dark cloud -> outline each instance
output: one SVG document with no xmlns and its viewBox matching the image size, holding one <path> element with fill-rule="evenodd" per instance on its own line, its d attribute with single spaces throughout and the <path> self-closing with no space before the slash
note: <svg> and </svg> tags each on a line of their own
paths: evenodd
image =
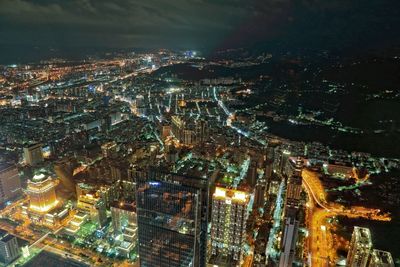
<svg viewBox="0 0 400 267">
<path fill-rule="evenodd" d="M 44 0 L 0 0 L 0 44 L 18 44 L 77 47 L 81 46 L 116 47 L 139 47 L 206 48 L 231 47 L 255 44 L 284 43 L 291 43 L 295 45 L 311 46 L 316 45 L 325 46 L 355 45 L 366 42 L 375 43 L 383 42 L 392 43 L 399 41 L 400 1 L 372 0 L 259 0 L 131 0 L 60 0 L 56 1 Z"/>
</svg>

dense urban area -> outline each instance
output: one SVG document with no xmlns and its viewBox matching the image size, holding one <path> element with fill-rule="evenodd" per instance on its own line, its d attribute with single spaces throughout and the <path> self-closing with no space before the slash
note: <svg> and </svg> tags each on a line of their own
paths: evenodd
<svg viewBox="0 0 400 267">
<path fill-rule="evenodd" d="M 2 266 L 201 266 L 285 267 L 292 266 L 400 266 L 400 179 L 399 89 L 392 66 L 399 65 L 400 58 L 394 56 L 338 59 L 325 51 L 311 58 L 289 54 L 260 53 L 256 56 L 240 50 L 226 50 L 206 59 L 199 51 L 191 51 L 115 52 L 80 60 L 50 59 L 35 63 L 0 66 L 0 237 L 0 259 Z M 374 74 L 383 78 L 378 85 Z"/>
</svg>

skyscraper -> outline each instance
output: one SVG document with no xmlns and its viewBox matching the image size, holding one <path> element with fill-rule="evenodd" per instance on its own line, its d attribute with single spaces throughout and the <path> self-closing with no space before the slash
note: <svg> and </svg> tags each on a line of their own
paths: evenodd
<svg viewBox="0 0 400 267">
<path fill-rule="evenodd" d="M 29 196 L 30 199 L 29 210 L 33 212 L 40 213 L 45 213 L 57 206 L 58 202 L 56 196 L 55 188 L 57 184 L 55 180 L 42 174 L 38 175 L 35 175 L 32 179 L 28 181 L 26 192 Z"/>
<path fill-rule="evenodd" d="M 184 120 L 181 117 L 177 116 L 172 116 L 171 119 L 171 131 L 175 137 L 179 140 L 183 140 L 183 139 L 185 124 Z"/>
<path fill-rule="evenodd" d="M 371 254 L 371 256 L 370 261 L 368 266 L 371 267 L 393 267 L 395 266 L 394 263 L 392 256 L 390 252 L 374 249 Z"/>
<path fill-rule="evenodd" d="M 9 200 L 18 196 L 21 192 L 21 185 L 18 170 L 15 165 L 5 164 L 1 164 L 0 167 L 0 202 L 3 202 Z"/>
<path fill-rule="evenodd" d="M 261 180 L 259 180 L 256 185 L 254 191 L 254 202 L 253 207 L 256 208 L 262 208 L 264 207 L 265 197 L 265 189 L 266 191 L 265 184 L 265 180 L 263 179 Z"/>
<path fill-rule="evenodd" d="M 10 263 L 19 257 L 20 253 L 19 247 L 18 245 L 17 238 L 14 236 L 3 230 L 0 230 L 0 261 L 3 263 L 8 264 Z"/>
<path fill-rule="evenodd" d="M 243 245 L 245 238 L 246 223 L 248 216 L 248 207 L 250 199 L 250 195 L 246 192 L 237 190 L 228 189 L 220 187 L 216 187 L 215 193 L 213 194 L 212 201 L 212 222 L 211 235 L 212 255 L 222 255 L 226 257 L 225 261 L 229 262 L 230 266 L 238 265 L 242 259 Z"/>
<path fill-rule="evenodd" d="M 353 232 L 349 252 L 348 251 L 346 266 L 353 267 L 366 267 L 367 265 L 372 246 L 371 234 L 369 229 L 355 226 Z"/>
<path fill-rule="evenodd" d="M 295 258 L 296 244 L 298 235 L 299 225 L 299 211 L 301 198 L 302 184 L 302 179 L 301 175 L 302 167 L 302 162 L 299 160 L 297 160 L 295 165 L 294 170 L 288 180 L 285 203 L 285 220 L 284 218 L 285 223 L 281 243 L 281 253 L 279 265 L 281 267 L 291 267 Z"/>
<path fill-rule="evenodd" d="M 118 202 L 116 201 L 111 204 L 111 209 L 110 207 L 111 212 L 112 222 L 114 233 L 116 235 L 121 234 L 123 233 L 125 228 L 128 227 L 133 227 L 137 228 L 137 222 L 136 207 L 132 204 L 134 203 L 129 203 L 124 201 Z"/>
<path fill-rule="evenodd" d="M 122 201 L 118 202 L 116 201 L 111 204 L 111 211 L 112 223 L 114 231 L 114 235 L 120 244 L 117 247 L 118 251 L 123 254 L 128 255 L 136 247 L 137 243 L 137 229 L 138 231 L 137 223 L 136 208 L 133 203 Z"/>
<path fill-rule="evenodd" d="M 285 223 L 282 241 L 282 250 L 279 263 L 279 267 L 291 267 L 295 258 L 295 254 L 297 238 L 298 234 L 299 226 L 299 222 L 296 217 L 291 215 L 291 216 L 285 218 Z"/>
<path fill-rule="evenodd" d="M 196 121 L 195 125 L 196 131 L 196 138 L 198 143 L 202 143 L 206 141 L 208 139 L 209 133 L 209 126 L 207 121 L 202 119 L 197 121 Z"/>
<path fill-rule="evenodd" d="M 23 150 L 24 154 L 24 157 L 26 164 L 31 166 L 35 166 L 43 161 L 42 144 L 33 144 L 26 147 L 25 146 Z"/>
<path fill-rule="evenodd" d="M 298 210 L 300 205 L 302 188 L 302 179 L 301 175 L 302 167 L 302 162 L 298 160 L 295 164 L 294 170 L 291 176 L 289 177 L 287 185 L 286 197 L 285 202 L 285 217 L 287 217 L 297 213 Z"/>
<path fill-rule="evenodd" d="M 279 163 L 278 170 L 277 170 L 280 175 L 286 175 L 285 169 L 286 171 L 286 166 L 288 163 L 291 152 L 287 150 L 283 150 L 279 159 Z"/>
<path fill-rule="evenodd" d="M 168 174 L 153 170 L 145 177 L 137 177 L 137 203 L 138 233 L 140 266 L 145 267 L 166 267 L 185 266 L 202 267 L 206 265 L 206 249 L 208 217 L 208 181 L 207 179 L 175 174 Z"/>
<path fill-rule="evenodd" d="M 90 185 L 84 183 L 80 183 L 76 185 L 77 197 L 77 208 L 84 211 L 89 212 L 91 220 L 97 223 L 101 226 L 105 224 L 107 220 L 106 205 L 106 201 L 105 196 L 101 194 L 101 191 L 94 187 Z"/>
</svg>

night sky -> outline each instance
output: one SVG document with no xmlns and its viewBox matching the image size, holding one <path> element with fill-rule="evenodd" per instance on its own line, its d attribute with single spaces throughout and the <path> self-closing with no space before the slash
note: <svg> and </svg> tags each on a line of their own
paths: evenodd
<svg viewBox="0 0 400 267">
<path fill-rule="evenodd" d="M 0 0 L 0 46 L 9 47 L 25 46 L 30 47 L 41 46 L 72 49 L 82 47 L 137 48 L 151 48 L 201 49 L 211 51 L 223 48 L 258 46 L 281 46 L 288 49 L 298 47 L 325 49 L 338 48 L 342 49 L 367 48 L 379 46 L 392 46 L 400 43 L 400 0 L 370 0 L 264 0 L 260 1 L 244 0 L 72 0 Z"/>
</svg>

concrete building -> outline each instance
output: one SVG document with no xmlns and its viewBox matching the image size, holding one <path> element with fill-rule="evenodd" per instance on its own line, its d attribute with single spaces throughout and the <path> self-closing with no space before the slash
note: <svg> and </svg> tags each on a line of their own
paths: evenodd
<svg viewBox="0 0 400 267">
<path fill-rule="evenodd" d="M 264 183 L 260 182 L 261 183 L 257 183 L 254 190 L 254 202 L 253 207 L 256 208 L 262 208 L 264 207 L 265 197 L 265 192 L 266 188 Z"/>
<path fill-rule="evenodd" d="M 119 242 L 117 248 L 120 253 L 127 256 L 132 250 L 136 247 L 138 239 L 137 233 L 138 229 L 137 222 L 136 208 L 134 204 L 122 201 L 112 203 L 111 207 L 111 211 L 112 223 L 114 232 L 117 242 Z"/>
<path fill-rule="evenodd" d="M 0 230 L 0 261 L 6 265 L 10 263 L 19 257 L 20 253 L 20 251 L 16 237 L 3 230 Z"/>
<path fill-rule="evenodd" d="M 291 176 L 288 178 L 286 195 L 285 202 L 285 217 L 291 217 L 296 216 L 298 210 L 299 210 L 301 202 L 302 183 L 302 179 L 301 175 L 302 169 L 302 162 L 298 160 L 295 164 L 291 173 Z"/>
<path fill-rule="evenodd" d="M 289 158 L 291 154 L 291 152 L 287 150 L 283 150 L 281 153 L 281 155 L 278 161 L 278 167 L 276 171 L 281 175 L 287 175 L 286 172 L 286 168 L 289 161 Z"/>
<path fill-rule="evenodd" d="M 290 162 L 286 165 L 292 165 L 291 170 L 293 171 L 287 172 L 291 175 L 288 179 L 286 195 L 285 202 L 285 208 L 284 212 L 285 216 L 285 223 L 282 237 L 281 242 L 281 254 L 280 258 L 279 267 L 291 267 L 295 260 L 296 246 L 299 228 L 299 214 L 301 201 L 302 183 L 301 170 L 302 172 L 302 163 L 299 159 L 294 165 Z"/>
<path fill-rule="evenodd" d="M 35 166 L 43 162 L 42 144 L 33 144 L 26 147 L 24 147 L 23 151 L 24 155 L 24 159 L 26 164 L 31 166 Z"/>
<path fill-rule="evenodd" d="M 77 195 L 77 208 L 80 210 L 85 212 L 90 215 L 90 219 L 95 222 L 102 226 L 106 223 L 107 219 L 106 206 L 106 201 L 105 197 L 100 190 L 95 189 L 94 187 L 83 183 L 79 183 L 76 187 Z"/>
<path fill-rule="evenodd" d="M 285 223 L 281 246 L 282 248 L 279 264 L 279 267 L 291 267 L 295 259 L 296 244 L 298 235 L 299 226 L 299 222 L 295 216 L 290 216 L 285 218 Z"/>
<path fill-rule="evenodd" d="M 372 246 L 371 234 L 369 229 L 355 226 L 353 232 L 349 252 L 348 251 L 346 266 L 353 267 L 365 267 L 367 266 Z"/>
<path fill-rule="evenodd" d="M 390 252 L 374 249 L 371 254 L 371 256 L 368 267 L 393 267 L 395 266 L 394 263 L 392 256 Z"/>
<path fill-rule="evenodd" d="M 223 255 L 227 259 L 223 259 L 223 261 L 228 262 L 231 266 L 235 266 L 239 264 L 242 258 L 243 249 L 243 245 L 245 238 L 246 223 L 248 216 L 248 207 L 250 199 L 250 195 L 247 192 L 219 187 L 216 187 L 215 192 L 212 197 L 212 220 L 211 235 L 212 255 Z M 218 260 L 214 263 L 218 265 Z"/>
<path fill-rule="evenodd" d="M 179 116 L 171 116 L 171 131 L 175 138 L 179 140 L 181 144 L 188 145 L 195 145 L 200 143 L 204 143 L 208 139 L 209 133 L 209 128 L 207 120 L 190 121 L 186 119 Z"/>
<path fill-rule="evenodd" d="M 2 203 L 11 199 L 13 199 L 20 195 L 22 191 L 21 190 L 21 184 L 19 175 L 18 170 L 15 165 L 7 164 L 0 164 L 0 203 Z"/>
<path fill-rule="evenodd" d="M 122 201 L 120 202 L 113 202 L 110 209 L 111 211 L 112 222 L 114 233 L 118 234 L 122 234 L 124 229 L 129 226 L 135 226 L 137 229 L 137 221 L 136 208 L 134 204 Z"/>
</svg>

